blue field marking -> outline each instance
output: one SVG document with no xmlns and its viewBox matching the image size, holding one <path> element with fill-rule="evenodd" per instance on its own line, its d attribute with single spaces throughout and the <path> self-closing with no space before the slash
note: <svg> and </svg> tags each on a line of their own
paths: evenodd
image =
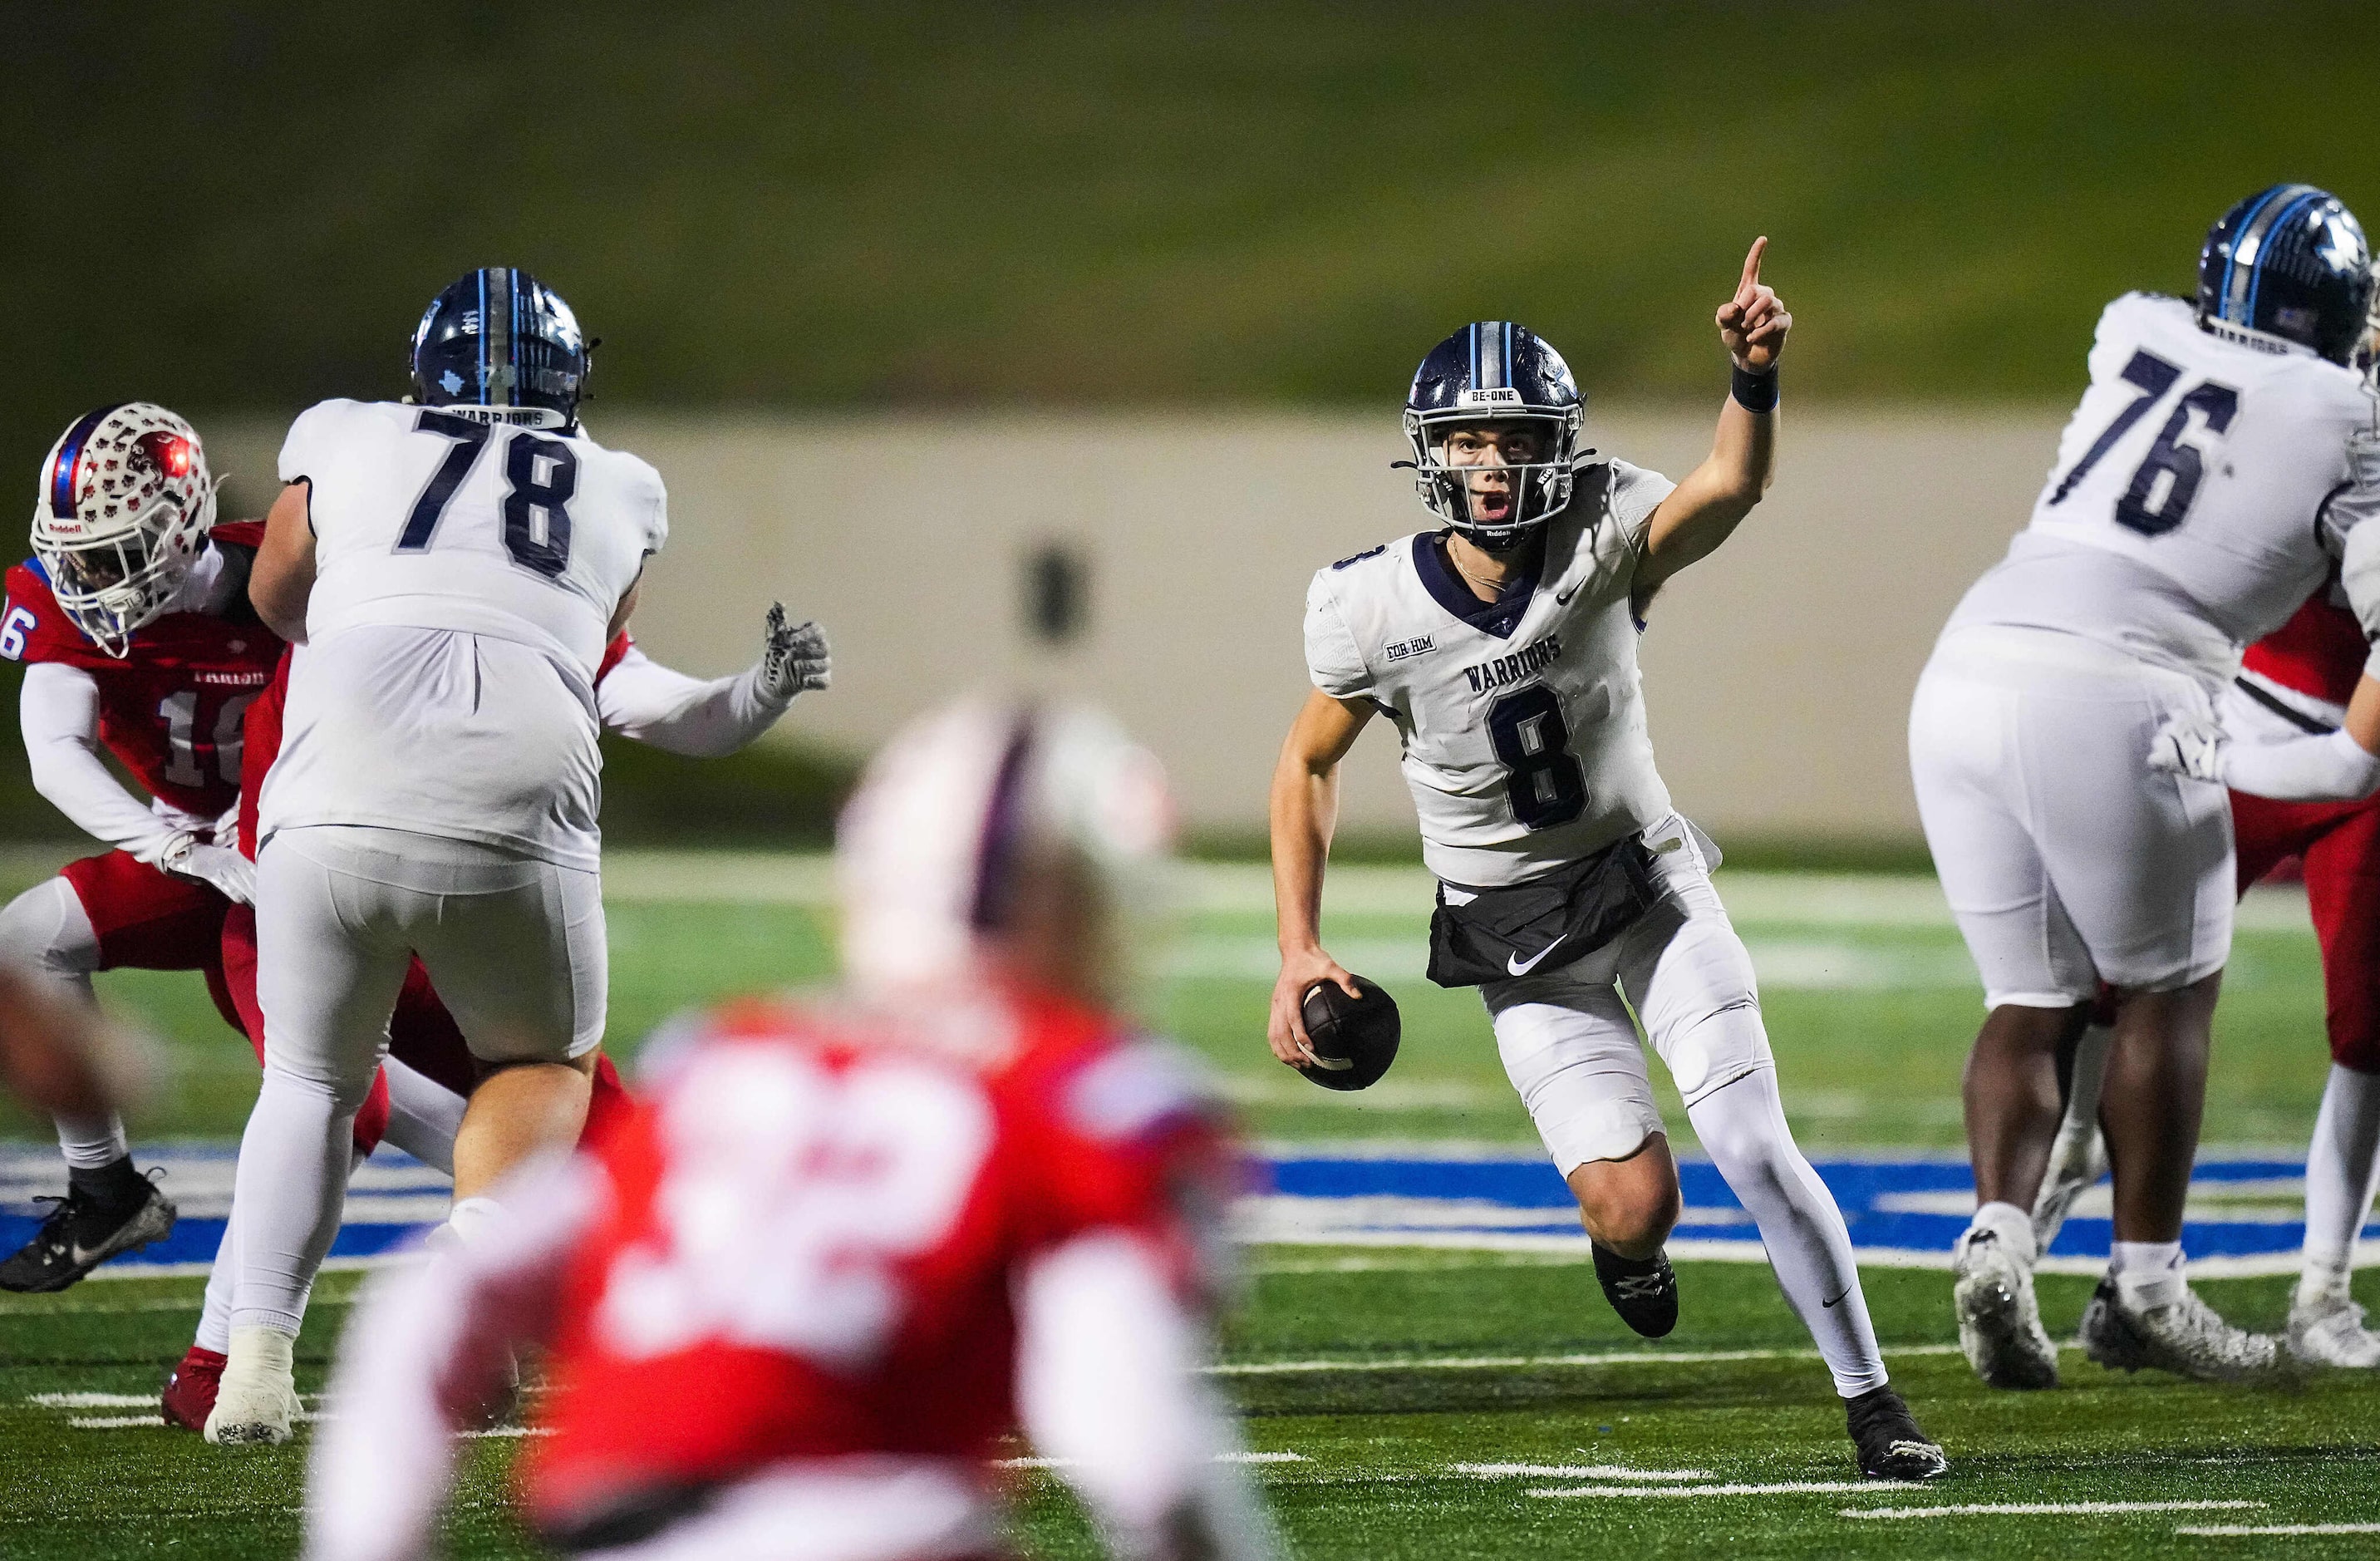
<svg viewBox="0 0 2380 1561">
<path fill-rule="evenodd" d="M 1553 1250 L 1585 1246 L 1569 1190 L 1547 1161 L 1527 1155 L 1350 1154 L 1318 1147 L 1277 1153 L 1266 1162 L 1267 1188 L 1243 1201 L 1241 1232 L 1250 1239 L 1322 1245 L 1416 1245 L 1491 1250 Z M 1839 1202 L 1863 1262 L 1943 1267 L 1974 1205 L 1969 1166 L 1948 1157 L 1878 1154 L 1818 1160 L 1815 1166 Z M 2289 1271 L 2302 1242 L 2302 1162 L 2277 1157 L 2208 1157 L 2194 1174 L 2183 1246 L 2192 1260 L 2210 1274 Z M 1709 1162 L 1686 1159 L 1679 1165 L 1685 1209 L 1672 1250 L 1678 1256 L 1757 1261 L 1765 1257 L 1747 1214 Z M 2105 1263 L 2112 1236 L 2106 1180 L 2076 1204 L 2043 1265 L 2052 1270 L 2090 1271 Z M 2380 1238 L 2380 1223 L 2364 1230 L 2366 1239 Z"/>
<path fill-rule="evenodd" d="M 1541 1154 L 1453 1145 L 1274 1147 L 1253 1166 L 1254 1187 L 1235 1213 L 1240 1234 L 1251 1241 L 1331 1246 L 1422 1246 L 1457 1250 L 1584 1254 L 1585 1244 L 1567 1188 Z M 1973 1204 L 1967 1165 L 1948 1155 L 1882 1152 L 1814 1162 L 1842 1211 L 1863 1263 L 1941 1268 Z M 2302 1239 L 2302 1164 L 2291 1158 L 2209 1154 L 2194 1174 L 2184 1247 L 2197 1269 L 2208 1274 L 2291 1272 Z M 221 1241 L 235 1167 L 233 1145 L 178 1143 L 138 1154 L 140 1165 L 163 1168 L 162 1184 L 182 1213 L 170 1237 L 101 1270 L 103 1275 L 202 1272 Z M 449 1184 L 442 1174 L 384 1146 L 354 1177 L 334 1262 L 369 1262 L 419 1237 L 445 1216 Z M 1682 1259 L 1758 1262 L 1766 1259 L 1751 1220 L 1709 1162 L 1687 1159 L 1679 1165 L 1685 1210 L 1670 1251 Z M 30 1239 L 45 1208 L 32 1199 L 64 1191 L 64 1166 L 47 1145 L 0 1146 L 0 1252 Z M 2106 1182 L 2082 1197 L 2043 1264 L 2052 1271 L 2092 1272 L 2104 1263 L 2111 1237 Z M 2380 1223 L 2366 1226 L 2365 1240 L 2380 1242 Z"/>
</svg>

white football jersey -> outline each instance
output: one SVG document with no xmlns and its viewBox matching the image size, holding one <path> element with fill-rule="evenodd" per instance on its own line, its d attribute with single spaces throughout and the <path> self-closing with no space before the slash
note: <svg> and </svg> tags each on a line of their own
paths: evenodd
<svg viewBox="0 0 2380 1561">
<path fill-rule="evenodd" d="M 1499 604 L 1482 603 L 1447 565 L 1435 530 L 1405 537 L 1318 570 L 1309 589 L 1304 636 L 1312 682 L 1334 698 L 1372 700 L 1399 728 L 1402 769 L 1415 803 L 1427 866 L 1444 881 L 1484 888 L 1521 882 L 1576 860 L 1668 815 L 1671 804 L 1654 762 L 1642 697 L 1630 591 L 1653 511 L 1675 486 L 1660 474 L 1612 460 L 1582 468 L 1571 505 L 1548 522 L 1539 573 L 1518 581 Z"/>
<path fill-rule="evenodd" d="M 283 748 L 260 798 L 261 831 L 329 823 L 369 824 L 496 845 L 574 867 L 596 866 L 600 763 L 594 685 L 613 613 L 667 533 L 664 486 L 647 463 L 574 433 L 485 424 L 434 408 L 333 400 L 308 410 L 293 426 L 279 457 L 282 480 L 308 482 L 318 573 L 308 605 L 308 640 L 293 660 Z"/>
<path fill-rule="evenodd" d="M 2349 435 L 2375 429 L 2375 403 L 2358 374 L 2301 349 L 2228 337 L 2199 329 L 2190 302 L 2136 292 L 2115 300 L 2102 314 L 2088 361 L 2091 384 L 2061 438 L 2056 465 L 2007 557 L 1972 589 L 1946 629 L 1985 624 L 2052 628 L 2113 644 L 2141 658 L 2211 678 L 2228 678 L 2240 650 L 2282 625 L 2335 567 L 2348 531 L 2380 508 L 2380 492 L 2356 483 L 2349 457 Z"/>
</svg>

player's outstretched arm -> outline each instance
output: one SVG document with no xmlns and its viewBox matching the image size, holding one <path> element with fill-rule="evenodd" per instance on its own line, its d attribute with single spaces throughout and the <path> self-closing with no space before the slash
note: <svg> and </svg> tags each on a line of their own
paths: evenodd
<svg viewBox="0 0 2380 1561">
<path fill-rule="evenodd" d="M 782 604 L 774 604 L 765 618 L 761 657 L 741 675 L 701 680 L 656 663 L 633 643 L 597 685 L 599 708 L 605 727 L 664 750 L 692 757 L 721 757 L 742 750 L 771 727 L 797 694 L 827 689 L 832 677 L 832 652 L 825 633 L 813 620 L 789 626 Z"/>
<path fill-rule="evenodd" d="M 36 790 L 91 837 L 151 861 L 175 838 L 176 830 L 117 780 L 99 754 L 100 689 L 90 673 L 60 663 L 38 662 L 26 667 L 19 698 L 20 726 L 30 778 Z"/>
<path fill-rule="evenodd" d="M 310 484 L 303 478 L 286 485 L 267 514 L 265 536 L 254 561 L 249 586 L 249 600 L 259 616 L 274 633 L 290 643 L 302 643 L 306 636 L 306 612 L 316 572 L 315 540 L 310 515 Z"/>
<path fill-rule="evenodd" d="M 1270 788 L 1269 835 L 1282 967 L 1271 1001 L 1268 1040 L 1275 1057 L 1293 1067 L 1312 1058 L 1300 1007 L 1305 993 L 1320 981 L 1334 981 L 1353 997 L 1360 996 L 1351 974 L 1322 949 L 1318 931 L 1323 879 L 1337 815 L 1340 764 L 1377 708 L 1369 700 L 1339 700 L 1318 690 L 1310 691 L 1284 742 Z"/>
<path fill-rule="evenodd" d="M 2189 778 L 2218 782 L 2247 795 L 2286 801 L 2360 800 L 2380 790 L 2380 680 L 2368 674 L 2359 678 L 2340 730 L 2265 743 L 2241 743 L 2230 740 L 2216 723 L 2193 716 L 2170 716 L 2153 737 L 2149 760 L 2152 769 Z"/>
<path fill-rule="evenodd" d="M 1764 236 L 1751 246 L 1735 294 L 1717 311 L 1717 324 L 1734 367 L 1734 383 L 1720 413 L 1713 450 L 1657 508 L 1650 519 L 1645 555 L 1638 568 L 1633 589 L 1645 597 L 1670 575 L 1714 552 L 1758 503 L 1773 480 L 1777 427 L 1777 364 L 1792 321 L 1773 289 L 1758 279 L 1767 240 Z"/>
</svg>

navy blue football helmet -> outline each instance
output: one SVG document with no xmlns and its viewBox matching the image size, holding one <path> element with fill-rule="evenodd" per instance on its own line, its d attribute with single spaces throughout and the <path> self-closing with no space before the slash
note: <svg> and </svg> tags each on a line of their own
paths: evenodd
<svg viewBox="0 0 2380 1561">
<path fill-rule="evenodd" d="M 2345 366 L 2356 356 L 2365 332 L 2374 283 L 2371 252 L 2360 223 L 2334 195 L 2311 185 L 2276 185 L 2236 203 L 2210 230 L 2200 258 L 2196 312 L 2202 328 L 2240 339 L 2277 338 L 2310 348 L 2324 358 Z"/>
<path fill-rule="evenodd" d="M 1413 450 L 1416 492 L 1427 507 L 1467 538 L 1494 551 L 1512 546 L 1568 505 L 1573 483 L 1573 461 L 1583 418 L 1583 400 L 1563 358 L 1534 332 L 1512 322 L 1477 322 L 1448 336 L 1427 355 L 1414 376 L 1402 423 Z M 1545 435 L 1537 461 L 1502 466 L 1450 466 L 1446 459 L 1448 435 L 1455 429 L 1488 423 L 1536 424 Z M 1482 481 L 1482 471 L 1501 471 L 1503 478 Z"/>
<path fill-rule="evenodd" d="M 411 374 L 415 398 L 421 404 L 446 408 L 480 421 L 540 428 L 573 428 L 591 359 L 573 312 L 561 297 L 523 269 L 485 267 L 466 274 L 438 294 L 424 312 L 411 340 Z"/>
</svg>

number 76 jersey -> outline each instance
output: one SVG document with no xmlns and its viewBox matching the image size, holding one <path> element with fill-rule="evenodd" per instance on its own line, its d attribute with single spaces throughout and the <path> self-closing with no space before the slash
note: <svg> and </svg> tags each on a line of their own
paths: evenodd
<svg viewBox="0 0 2380 1561">
<path fill-rule="evenodd" d="M 2357 481 L 2349 441 L 2374 430 L 2374 402 L 2357 372 L 2288 344 L 2201 330 L 2189 302 L 2136 292 L 2105 309 L 2088 359 L 2091 384 L 2061 438 L 2056 463 L 2007 559 L 1977 584 L 1951 624 L 1995 623 L 2056 628 L 2102 640 L 2183 669 L 2228 678 L 2238 650 L 2277 628 L 2329 575 L 2350 530 L 2380 508 L 2380 492 Z"/>
<path fill-rule="evenodd" d="M 575 429 L 567 433 L 490 424 L 439 408 L 332 399 L 310 409 L 291 427 L 279 457 L 284 482 L 308 482 L 318 571 L 307 615 L 310 644 L 362 625 L 449 630 L 516 640 L 574 666 L 590 689 L 606 646 L 611 616 L 650 554 L 661 551 L 667 530 L 664 486 L 653 468 L 632 455 L 606 449 Z"/>
</svg>

